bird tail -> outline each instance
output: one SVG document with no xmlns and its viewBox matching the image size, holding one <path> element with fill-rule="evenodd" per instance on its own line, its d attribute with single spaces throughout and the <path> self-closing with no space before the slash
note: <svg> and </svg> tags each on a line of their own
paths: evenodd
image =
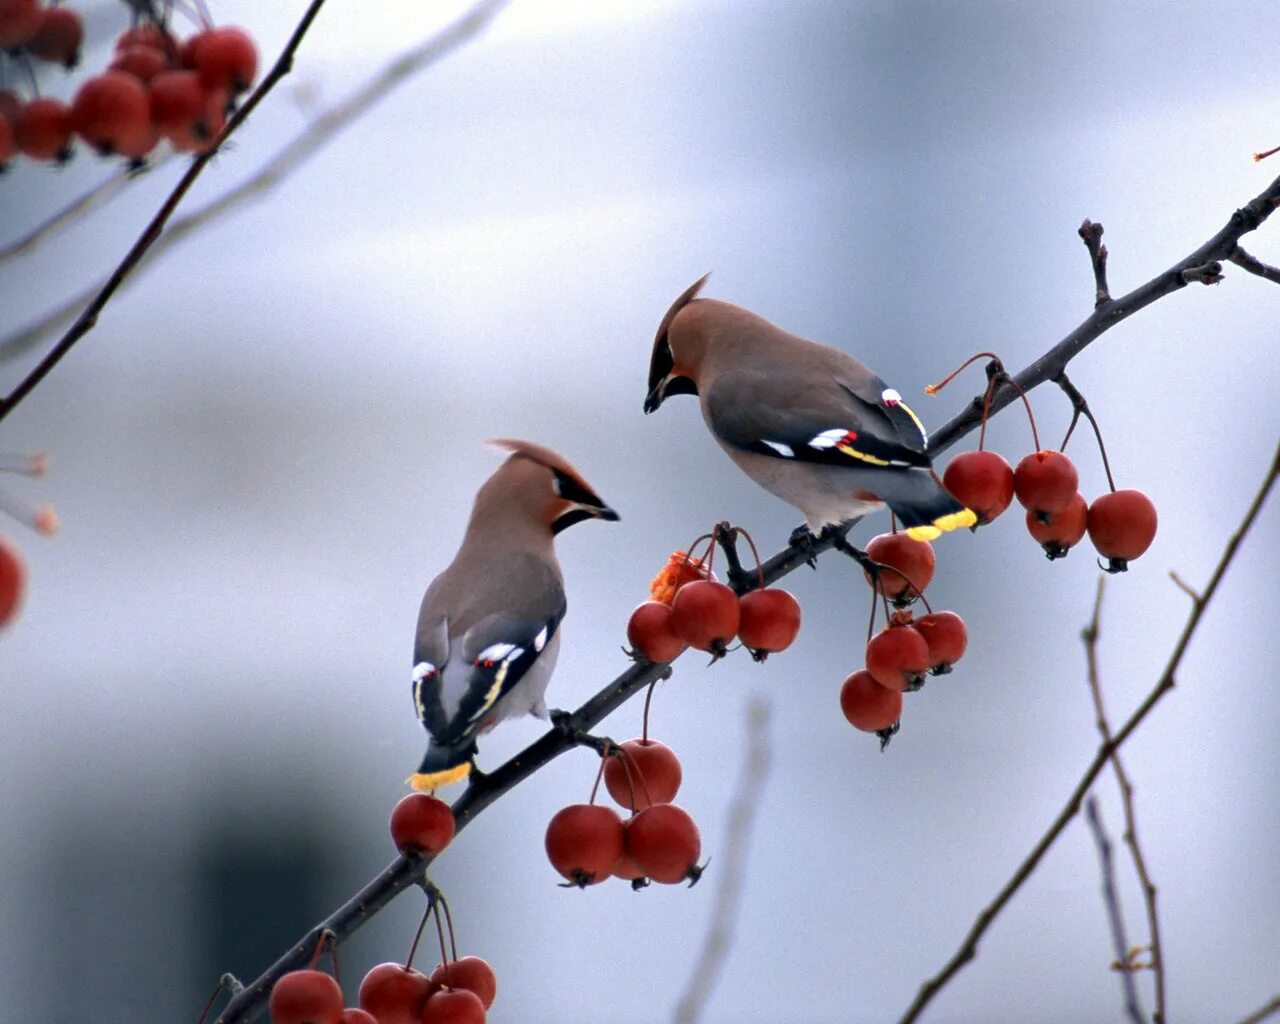
<svg viewBox="0 0 1280 1024">
<path fill-rule="evenodd" d="M 908 535 L 914 540 L 933 540 L 944 532 L 976 525 L 977 515 L 951 495 L 932 472 L 913 469 L 902 474 L 901 486 L 894 488 L 895 493 L 881 496 L 901 522 Z"/>
<path fill-rule="evenodd" d="M 477 752 L 474 739 L 468 738 L 453 744 L 437 744 L 433 742 L 429 745 L 418 771 L 406 779 L 407 784 L 417 791 L 428 792 L 466 778 L 472 770 L 472 760 Z"/>
</svg>

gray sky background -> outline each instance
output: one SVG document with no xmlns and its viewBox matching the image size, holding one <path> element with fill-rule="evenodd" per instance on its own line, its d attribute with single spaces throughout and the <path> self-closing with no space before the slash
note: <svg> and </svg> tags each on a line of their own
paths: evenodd
<svg viewBox="0 0 1280 1024">
<path fill-rule="evenodd" d="M 708 293 L 859 355 L 939 426 L 981 387 L 977 369 L 932 400 L 919 389 L 986 347 L 1020 369 L 1088 315 L 1093 283 L 1076 228 L 1085 216 L 1105 224 L 1114 293 L 1128 291 L 1198 246 L 1280 170 L 1248 156 L 1280 141 L 1273 3 L 579 3 L 517 0 L 480 40 L 395 93 L 263 202 L 186 243 L 111 304 L 97 329 L 3 427 L 0 448 L 51 452 L 53 475 L 5 489 L 57 505 L 65 527 L 53 541 L 17 533 L 33 578 L 23 618 L 1 638 L 0 990 L 37 1020 L 192 1019 L 219 972 L 251 976 L 391 859 L 384 821 L 423 748 L 408 696 L 412 629 L 422 588 L 455 551 L 474 491 L 498 462 L 485 437 L 526 436 L 561 450 L 623 515 L 620 525 L 587 523 L 560 538 L 571 609 L 551 703 L 575 707 L 623 669 L 624 621 L 667 554 L 726 517 L 775 552 L 799 517 L 740 476 L 706 434 L 693 399 L 641 415 L 650 340 L 671 299 L 709 269 Z M 432 872 L 452 901 L 464 947 L 496 965 L 501 993 L 489 1020 L 638 1023 L 669 1019 L 706 931 L 751 694 L 772 700 L 775 768 L 765 783 L 736 939 L 706 1022 L 895 1020 L 1055 816 L 1097 746 L 1080 642 L 1098 573 L 1087 548 L 1048 564 L 1013 509 L 987 530 L 940 539 L 932 602 L 966 617 L 972 646 L 956 672 L 909 698 L 902 732 L 884 756 L 839 715 L 839 682 L 860 665 L 868 596 L 859 571 L 831 559 L 786 581 L 806 613 L 796 648 L 759 666 L 740 654 L 709 669 L 690 656 L 655 698 L 653 729 L 685 762 L 680 802 L 698 819 L 711 868 L 698 888 L 559 890 L 541 848 L 544 824 L 560 806 L 586 799 L 596 766 L 587 752 L 564 756 L 475 821 Z M 1267 509 L 1218 594 L 1170 694 L 1125 749 L 1164 927 L 1172 1021 L 1238 1020 L 1280 989 L 1280 835 L 1274 646 L 1277 513 Z M 1277 438 L 1275 351 L 1280 289 L 1230 267 L 1221 286 L 1188 288 L 1115 328 L 1071 365 L 1101 421 L 1119 484 L 1150 493 L 1162 517 L 1155 547 L 1107 589 L 1101 658 L 1112 721 L 1125 718 L 1157 679 L 1189 609 L 1167 571 L 1201 586 L 1259 483 Z M 1120 1020 L 1093 840 L 1074 822 L 928 1017 L 941 1022 Z M 330 3 L 303 47 L 296 72 L 202 177 L 190 202 L 216 197 L 308 120 L 303 95 L 331 102 L 463 5 Z M 17 327 L 116 262 L 179 172 L 171 166 L 141 181 L 108 211 L 0 272 L 0 328 Z M 0 241 L 14 236 L 105 173 L 86 152 L 62 172 L 20 165 L 0 183 Z M 404 956 L 421 903 L 407 894 L 343 951 L 348 993 L 372 963 Z M 221 1 L 218 20 L 249 25 L 270 55 L 305 6 Z M 992 424 L 991 443 L 1013 461 L 1031 449 L 1025 419 L 1011 409 Z M 533 719 L 497 731 L 480 751 L 492 766 L 541 734 Z M 1056 444 L 1071 412 L 1061 395 L 1043 388 L 1033 398 L 1044 437 Z M 1070 445 L 1089 498 L 1106 487 L 1095 449 L 1083 434 Z M 1117 851 L 1131 939 L 1146 935 L 1136 879 Z M 639 733 L 638 701 L 601 727 L 619 740 Z M 1280 263 L 1275 223 L 1246 241 L 1258 257 Z M 1122 809 L 1110 777 L 1097 790 L 1117 841 Z M 98 22 L 113 35 L 124 17 L 108 7 Z M 30 364 L 0 365 L 7 388 Z M 873 517 L 854 539 L 888 529 Z"/>
</svg>

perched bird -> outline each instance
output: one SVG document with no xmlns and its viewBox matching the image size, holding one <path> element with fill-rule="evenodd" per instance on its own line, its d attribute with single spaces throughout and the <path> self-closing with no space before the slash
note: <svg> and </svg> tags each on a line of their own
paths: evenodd
<svg viewBox="0 0 1280 1024">
<path fill-rule="evenodd" d="M 429 735 L 429 745 L 419 770 L 406 781 L 417 790 L 429 790 L 465 777 L 471 770 L 478 736 L 501 721 L 528 713 L 547 718 L 544 696 L 560 647 L 559 627 L 567 609 L 562 573 L 554 551 L 554 535 L 588 518 L 616 521 L 619 517 L 568 462 L 550 449 L 529 442 L 505 439 L 489 442 L 512 453 L 478 491 L 463 541 L 452 563 L 428 586 L 421 605 L 414 648 L 413 699 L 418 717 Z"/>
<path fill-rule="evenodd" d="M 747 310 L 718 300 L 697 298 L 705 276 L 676 299 L 658 328 L 651 359 L 645 413 L 653 412 L 672 394 L 696 394 L 710 433 L 738 466 L 760 485 L 802 511 L 811 532 L 857 519 L 887 503 L 914 539 L 932 539 L 944 531 L 974 525 L 977 516 L 949 494 L 932 471 L 925 429 L 899 394 L 856 359 L 836 349 L 789 334 Z"/>
</svg>

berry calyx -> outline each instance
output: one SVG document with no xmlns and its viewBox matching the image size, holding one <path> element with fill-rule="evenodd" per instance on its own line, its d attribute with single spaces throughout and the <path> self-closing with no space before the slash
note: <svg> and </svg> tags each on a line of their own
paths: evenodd
<svg viewBox="0 0 1280 1024">
<path fill-rule="evenodd" d="M 738 632 L 740 617 L 738 598 L 732 589 L 724 584 L 709 580 L 699 580 L 682 586 L 677 592 L 672 604 L 672 627 L 677 634 L 692 647 L 722 656 L 728 644 Z"/>
<path fill-rule="evenodd" d="M 676 884 L 687 879 L 692 886 L 700 878 L 702 869 L 696 864 L 701 851 L 700 834 L 691 816 L 675 804 L 654 804 L 627 821 L 625 828 L 625 848 L 627 854 L 650 880 L 665 884 Z"/>
<path fill-rule="evenodd" d="M 901 717 L 903 698 L 901 692 L 884 687 L 867 670 L 862 669 L 848 676 L 843 683 L 840 692 L 840 703 L 842 712 L 851 725 L 862 731 L 876 733 L 893 727 Z"/>
<path fill-rule="evenodd" d="M 1046 517 L 1067 508 L 1078 489 L 1078 474 L 1071 460 L 1062 451 L 1040 450 L 1024 457 L 1014 471 L 1014 492 L 1020 503 L 1026 508 L 1039 516 Z"/>
<path fill-rule="evenodd" d="M 1064 510 L 1043 516 L 1029 509 L 1026 514 L 1026 526 L 1029 533 L 1042 547 L 1050 560 L 1065 557 L 1069 549 L 1078 543 L 1085 534 L 1088 506 L 1083 496 L 1077 492 Z"/>
<path fill-rule="evenodd" d="M 761 661 L 770 653 L 778 653 L 789 647 L 797 637 L 801 623 L 801 609 L 799 603 L 791 593 L 777 588 L 764 588 L 751 591 L 739 598 L 739 614 L 738 637 L 757 661 Z"/>
<path fill-rule="evenodd" d="M 864 577 L 897 606 L 903 607 L 914 602 L 933 578 L 936 565 L 936 557 L 932 546 L 928 541 L 911 539 L 906 533 L 889 533 L 876 536 L 867 545 L 866 554 L 874 561 L 890 567 L 890 571 L 881 572 L 878 583 L 873 582 L 871 574 L 864 570 Z"/>
<path fill-rule="evenodd" d="M 911 625 L 925 641 L 928 651 L 928 671 L 935 676 L 951 672 L 951 667 L 964 653 L 967 647 L 967 631 L 962 618 L 956 613 L 949 611 L 939 611 L 920 616 Z"/>
<path fill-rule="evenodd" d="M 910 625 L 899 625 L 891 624 L 871 638 L 866 647 L 866 668 L 880 685 L 896 691 L 916 690 L 921 686 L 929 666 L 928 647 L 923 637 Z"/>
<path fill-rule="evenodd" d="M 374 967 L 364 976 L 359 989 L 358 1000 L 360 1007 L 374 1016 L 380 1024 L 419 1024 L 423 1006 L 435 988 L 424 973 L 395 962 L 385 962 Z"/>
<path fill-rule="evenodd" d="M 630 810 L 642 810 L 652 804 L 669 803 L 674 799 L 682 780 L 682 769 L 679 759 L 671 748 L 657 740 L 638 738 L 619 744 L 619 752 L 607 758 L 604 767 L 604 781 L 609 794 L 621 806 Z"/>
<path fill-rule="evenodd" d="M 446 848 L 454 835 L 456 824 L 450 805 L 427 793 L 413 793 L 402 798 L 393 809 L 389 824 L 390 833 L 398 849 L 407 855 L 434 857 Z"/>
<path fill-rule="evenodd" d="M 637 606 L 628 620 L 627 637 L 631 649 L 630 653 L 633 658 L 639 655 L 654 663 L 670 662 L 687 648 L 686 642 L 675 633 L 672 625 L 670 605 L 657 600 L 651 600 Z"/>
<path fill-rule="evenodd" d="M 569 886 L 583 888 L 607 880 L 623 849 L 623 823 L 617 812 L 603 806 L 591 804 L 576 804 L 562 809 L 550 820 L 545 837 L 545 848 L 552 866 L 566 879 Z"/>
<path fill-rule="evenodd" d="M 1107 571 L 1115 573 L 1127 570 L 1127 561 L 1140 557 L 1151 545 L 1157 531 L 1157 513 L 1154 505 L 1142 491 L 1126 489 L 1105 494 L 1094 501 L 1087 512 L 1087 532 L 1098 553 L 1109 560 Z"/>
<path fill-rule="evenodd" d="M 256 47 L 251 38 L 244 30 L 229 25 L 200 33 L 190 41 L 190 48 L 184 51 L 184 60 L 189 58 L 206 89 L 219 89 L 235 95 L 249 88 L 256 76 L 258 59 Z"/>
<path fill-rule="evenodd" d="M 978 525 L 989 523 L 1008 507 L 1014 497 L 1014 472 L 1005 459 L 995 452 L 980 450 L 960 454 L 949 462 L 943 474 L 943 486 L 960 502 L 975 512 L 978 518 Z"/>
<path fill-rule="evenodd" d="M 472 992 L 478 996 L 485 1010 L 490 1009 L 496 999 L 497 985 L 496 975 L 489 963 L 481 957 L 469 955 L 450 962 L 438 964 L 430 977 L 431 984 L 438 988 L 464 989 Z"/>
<path fill-rule="evenodd" d="M 336 981 L 329 974 L 313 969 L 302 969 L 287 973 L 278 979 L 272 988 L 268 1003 L 269 1013 L 273 1024 L 337 1024 L 344 1008 L 342 993 Z"/>
</svg>

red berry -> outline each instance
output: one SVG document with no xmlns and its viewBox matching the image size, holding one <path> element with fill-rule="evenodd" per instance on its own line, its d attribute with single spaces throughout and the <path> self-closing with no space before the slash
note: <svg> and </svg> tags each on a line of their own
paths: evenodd
<svg viewBox="0 0 1280 1024">
<path fill-rule="evenodd" d="M 17 549 L 0 536 L 0 628 L 13 618 L 20 604 L 25 588 L 26 572 L 24 563 Z"/>
<path fill-rule="evenodd" d="M 601 882 L 608 878 L 623 849 L 623 824 L 617 813 L 611 809 L 600 805 L 580 804 L 565 807 L 553 817 L 547 828 L 545 846 L 551 864 L 568 882 L 581 888 Z"/>
<path fill-rule="evenodd" d="M 1157 528 L 1157 514 L 1154 505 L 1144 493 L 1136 490 L 1126 489 L 1106 494 L 1095 500 L 1088 510 L 1087 529 L 1091 540 L 1098 552 L 1109 560 L 1108 570 L 1114 572 L 1125 571 L 1128 561 L 1139 557 L 1147 550 L 1154 539 Z"/>
<path fill-rule="evenodd" d="M 36 0 L 0 0 L 0 49 L 12 50 L 26 45 L 34 36 L 39 29 L 42 19 L 42 13 Z"/>
<path fill-rule="evenodd" d="M 382 1024 L 371 1013 L 359 1008 L 345 1008 L 339 1018 L 339 1024 Z"/>
<path fill-rule="evenodd" d="M 249 87 L 257 73 L 257 50 L 250 36 L 244 30 L 234 27 L 220 27 L 199 34 L 202 38 L 190 41 L 190 56 L 203 84 L 209 89 L 225 89 L 233 95 L 243 91 Z"/>
<path fill-rule="evenodd" d="M 70 143 L 72 131 L 70 109 L 62 101 L 50 98 L 36 98 L 24 104 L 13 127 L 15 143 L 23 154 L 36 160 L 66 160 L 70 155 Z"/>
<path fill-rule="evenodd" d="M 659 663 L 672 660 L 685 650 L 688 645 L 672 630 L 670 605 L 652 600 L 641 604 L 632 612 L 627 628 L 627 638 L 633 652 L 637 652 L 652 662 Z"/>
<path fill-rule="evenodd" d="M 16 151 L 12 128 L 8 118 L 0 111 L 0 171 L 3 169 Z"/>
<path fill-rule="evenodd" d="M 149 46 L 134 45 L 117 52 L 116 56 L 109 66 L 109 70 L 130 74 L 145 84 L 150 83 L 156 76 L 169 67 L 169 63 L 163 52 Z"/>
<path fill-rule="evenodd" d="M 1065 509 L 1043 517 L 1029 509 L 1026 514 L 1026 525 L 1029 533 L 1044 549 L 1049 560 L 1065 557 L 1069 549 L 1079 542 L 1085 533 L 1088 507 L 1084 497 L 1077 493 Z"/>
<path fill-rule="evenodd" d="M 390 832 L 397 848 L 403 853 L 414 855 L 434 857 L 447 847 L 455 832 L 456 823 L 450 806 L 442 800 L 425 793 L 413 793 L 402 798 L 393 809 L 390 820 Z"/>
<path fill-rule="evenodd" d="M 743 644 L 750 649 L 757 660 L 763 660 L 765 654 L 783 651 L 794 642 L 801 624 L 801 608 L 793 595 L 783 589 L 765 588 L 749 592 L 739 599 L 739 618 L 738 635 Z"/>
<path fill-rule="evenodd" d="M 857 729 L 868 732 L 879 732 L 892 727 L 900 718 L 903 702 L 902 693 L 880 685 L 870 673 L 864 669 L 851 674 L 843 683 L 840 694 L 841 709 L 847 720 Z"/>
<path fill-rule="evenodd" d="M 496 975 L 489 963 L 481 957 L 472 955 L 460 958 L 446 965 L 442 963 L 437 965 L 430 978 L 432 984 L 438 988 L 463 989 L 473 992 L 479 997 L 486 1011 L 492 1006 L 496 997 L 497 987 Z"/>
<path fill-rule="evenodd" d="M 83 139 L 101 153 L 107 155 L 127 150 L 136 150 L 151 133 L 150 106 L 146 89 L 138 79 L 121 71 L 107 71 L 85 81 L 76 94 L 71 109 L 72 127 Z"/>
<path fill-rule="evenodd" d="M 645 878 L 645 871 L 624 851 L 615 864 L 612 871 L 613 876 L 626 881 L 634 881 Z"/>
<path fill-rule="evenodd" d="M 943 485 L 954 497 L 976 513 L 979 524 L 988 523 L 1002 513 L 1012 501 L 1014 492 L 1014 472 L 1005 459 L 993 451 L 974 451 L 960 454 L 951 460 L 943 474 Z"/>
<path fill-rule="evenodd" d="M 866 648 L 866 667 L 879 684 L 894 690 L 901 691 L 918 689 L 929 666 L 929 656 L 928 647 L 923 637 L 911 625 L 890 625 L 872 637 Z"/>
<path fill-rule="evenodd" d="M 667 884 L 676 884 L 688 878 L 693 885 L 702 874 L 697 862 L 701 851 L 699 830 L 688 813 L 675 804 L 653 804 L 627 821 L 625 831 L 626 854 L 643 870 L 645 876 L 656 882 Z"/>
<path fill-rule="evenodd" d="M 183 150 L 197 149 L 211 142 L 221 130 L 225 119 L 223 113 L 224 105 L 221 94 L 212 94 L 204 88 L 195 72 L 188 70 L 168 70 L 158 74 L 151 80 L 149 89 L 151 118 L 157 131 Z"/>
<path fill-rule="evenodd" d="M 653 804 L 670 803 L 678 791 L 682 778 L 682 769 L 678 757 L 667 745 L 652 739 L 633 739 L 620 744 L 621 753 L 607 758 L 604 768 L 604 780 L 610 795 L 622 807 L 632 810 L 641 810 Z"/>
<path fill-rule="evenodd" d="M 481 999 L 475 993 L 465 989 L 438 990 L 428 998 L 421 1016 L 421 1024 L 484 1024 L 486 1017 L 485 1008 Z"/>
<path fill-rule="evenodd" d="M 269 1012 L 273 1024 L 337 1024 L 344 1007 L 342 992 L 333 977 L 321 971 L 306 969 L 289 972 L 276 981 L 269 998 Z"/>
<path fill-rule="evenodd" d="M 365 976 L 360 985 L 358 999 L 360 1007 L 374 1016 L 380 1024 L 419 1024 L 423 1006 L 434 987 L 424 973 L 395 962 L 386 962 L 373 967 Z"/>
<path fill-rule="evenodd" d="M 1078 474 L 1071 460 L 1062 451 L 1042 450 L 1026 456 L 1019 463 L 1014 472 L 1014 491 L 1020 503 L 1026 508 L 1036 513 L 1048 515 L 1065 510 L 1077 492 L 1078 484 Z"/>
<path fill-rule="evenodd" d="M 903 532 L 877 535 L 867 544 L 866 554 L 875 561 L 891 567 L 890 571 L 882 571 L 877 591 L 882 590 L 896 605 L 903 606 L 912 603 L 931 581 L 935 572 L 936 558 L 932 545 L 927 541 L 916 541 Z M 864 576 L 871 584 L 871 575 L 864 570 Z"/>
<path fill-rule="evenodd" d="M 967 631 L 961 616 L 951 611 L 932 612 L 915 619 L 911 626 L 924 638 L 928 651 L 929 670 L 933 675 L 943 674 L 950 671 L 950 666 L 964 654 L 967 646 Z"/>
<path fill-rule="evenodd" d="M 672 625 L 676 633 L 692 647 L 722 655 L 726 646 L 737 634 L 740 617 L 738 598 L 732 589 L 725 584 L 709 580 L 701 580 L 686 584 L 678 590 L 672 604 Z"/>
<path fill-rule="evenodd" d="M 80 16 L 74 11 L 65 7 L 49 7 L 42 10 L 40 24 L 35 34 L 27 43 L 28 52 L 43 60 L 59 63 L 70 69 L 78 63 L 80 46 L 83 38 L 83 28 Z"/>
<path fill-rule="evenodd" d="M 19 96 L 11 90 L 0 89 L 0 115 L 6 119 L 11 127 L 15 124 L 22 109 L 23 103 Z"/>
<path fill-rule="evenodd" d="M 116 40 L 115 49 L 117 54 L 133 46 L 146 46 L 166 54 L 175 55 L 178 51 L 176 41 L 167 29 L 155 24 L 143 23 L 125 30 Z"/>
</svg>

